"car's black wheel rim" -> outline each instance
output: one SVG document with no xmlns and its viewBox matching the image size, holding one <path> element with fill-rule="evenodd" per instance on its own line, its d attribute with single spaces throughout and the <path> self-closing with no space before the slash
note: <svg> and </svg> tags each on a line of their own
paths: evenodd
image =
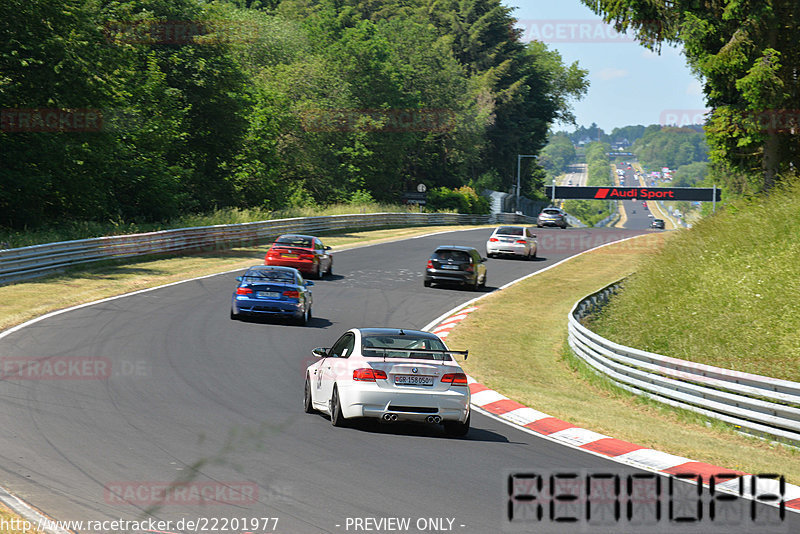
<svg viewBox="0 0 800 534">
<path fill-rule="evenodd" d="M 307 413 L 311 413 L 314 411 L 311 396 L 310 385 L 308 376 L 305 381 L 304 390 L 304 411 Z"/>
<path fill-rule="evenodd" d="M 334 389 L 331 401 L 331 423 L 335 426 L 339 427 L 344 426 L 344 418 L 342 417 L 340 401 L 339 402 L 338 390 Z"/>
</svg>

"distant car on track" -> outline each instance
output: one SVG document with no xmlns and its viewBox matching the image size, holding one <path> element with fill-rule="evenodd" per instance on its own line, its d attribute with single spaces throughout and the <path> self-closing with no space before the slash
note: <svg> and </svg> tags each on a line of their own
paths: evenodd
<svg viewBox="0 0 800 534">
<path fill-rule="evenodd" d="M 278 237 L 267 251 L 265 258 L 265 265 L 293 267 L 305 274 L 320 279 L 326 274 L 332 275 L 333 256 L 329 253 L 331 247 L 323 245 L 322 241 L 317 237 L 305 235 L 286 234 Z"/>
<path fill-rule="evenodd" d="M 388 423 L 404 421 L 443 425 L 445 432 L 452 436 L 466 436 L 470 426 L 470 393 L 466 375 L 453 356 L 460 354 L 467 357 L 467 351 L 450 351 L 441 339 L 433 333 L 393 328 L 357 328 L 346 331 L 330 348 L 315 348 L 311 353 L 319 359 L 307 367 L 304 390 L 304 412 L 311 413 L 318 411 L 329 415 L 334 426 L 344 426 L 358 418 L 367 418 Z"/>
<path fill-rule="evenodd" d="M 424 278 L 424 286 L 429 287 L 433 284 L 451 284 L 467 286 L 475 292 L 481 287 L 485 287 L 487 278 L 487 268 L 485 264 L 486 258 L 481 257 L 480 253 L 475 248 L 451 245 L 437 247 L 427 262 Z"/>
<path fill-rule="evenodd" d="M 311 281 L 305 281 L 297 269 L 288 267 L 259 265 L 248 268 L 244 275 L 236 278 L 239 283 L 232 296 L 230 319 L 238 319 L 244 316 L 254 316 L 287 318 L 294 319 L 299 325 L 304 325 L 311 319 L 313 299 L 309 287 L 315 284 Z"/>
<path fill-rule="evenodd" d="M 537 258 L 537 246 L 536 235 L 532 233 L 531 229 L 523 226 L 500 226 L 494 230 L 486 243 L 486 253 L 489 258 L 504 255 L 518 256 L 527 259 Z"/>
<path fill-rule="evenodd" d="M 566 212 L 565 212 L 559 208 L 553 207 L 549 207 L 542 210 L 537 219 L 537 226 L 541 228 L 544 226 L 556 226 L 565 229 L 568 225 L 566 218 Z"/>
<path fill-rule="evenodd" d="M 653 221 L 651 221 L 651 225 L 650 227 L 654 229 L 665 229 L 665 221 L 662 219 L 653 219 Z"/>
</svg>

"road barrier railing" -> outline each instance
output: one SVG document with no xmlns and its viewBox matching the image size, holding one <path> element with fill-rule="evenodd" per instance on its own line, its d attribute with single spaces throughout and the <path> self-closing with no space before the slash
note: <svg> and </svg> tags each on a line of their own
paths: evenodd
<svg viewBox="0 0 800 534">
<path fill-rule="evenodd" d="M 283 233 L 322 233 L 340 230 L 410 226 L 473 225 L 493 223 L 528 223 L 530 218 L 514 214 L 480 215 L 441 213 L 375 213 L 371 214 L 340 215 L 282 219 L 245 223 L 176 229 L 146 233 L 86 239 L 37 245 L 4 250 L 0 250 L 0 284 L 30 279 L 58 272 L 70 267 L 93 262 L 184 251 L 237 246 L 252 246 L 269 241 Z"/>
<path fill-rule="evenodd" d="M 698 413 L 733 425 L 741 432 L 800 446 L 800 383 L 701 364 L 631 348 L 611 341 L 593 332 L 583 324 L 584 319 L 597 312 L 620 287 L 620 281 L 588 296 L 575 304 L 568 316 L 568 342 L 574 353 L 596 371 L 621 388 L 638 395 L 644 395 L 659 402 Z"/>
</svg>

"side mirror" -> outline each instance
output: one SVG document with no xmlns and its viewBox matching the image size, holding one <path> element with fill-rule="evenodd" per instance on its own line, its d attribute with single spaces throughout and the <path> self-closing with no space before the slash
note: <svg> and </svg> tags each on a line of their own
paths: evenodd
<svg viewBox="0 0 800 534">
<path fill-rule="evenodd" d="M 532 234 L 532 236 L 535 240 L 537 237 L 537 235 L 536 234 Z"/>
<path fill-rule="evenodd" d="M 313 281 L 307 280 L 308 281 L 304 281 L 304 285 L 307 286 L 312 286 L 316 284 Z"/>
<path fill-rule="evenodd" d="M 319 347 L 312 349 L 312 355 L 316 356 L 317 357 L 324 358 L 328 356 L 328 349 L 320 347 Z"/>
<path fill-rule="evenodd" d="M 243 278 L 242 276 L 238 276 L 237 278 L 236 276 L 236 280 L 240 282 L 244 279 Z"/>
<path fill-rule="evenodd" d="M 483 263 L 487 261 L 487 258 L 483 257 L 482 257 L 480 261 L 482 262 L 480 263 Z"/>
<path fill-rule="evenodd" d="M 326 246 L 325 245 L 324 250 L 331 250 L 331 246 Z"/>
</svg>

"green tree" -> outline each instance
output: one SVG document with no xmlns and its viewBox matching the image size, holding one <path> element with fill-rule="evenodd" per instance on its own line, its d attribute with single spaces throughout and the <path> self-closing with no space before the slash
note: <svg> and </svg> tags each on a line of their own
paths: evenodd
<svg viewBox="0 0 800 534">
<path fill-rule="evenodd" d="M 706 128 L 712 161 L 731 169 L 751 176 L 752 190 L 771 190 L 780 174 L 800 166 L 800 131 L 796 126 L 796 111 L 800 95 L 800 78 L 796 75 L 800 64 L 800 48 L 796 45 L 800 37 L 800 4 L 795 0 L 767 0 L 756 2 L 729 0 L 702 3 L 695 0 L 581 0 L 619 30 L 632 29 L 645 46 L 659 50 L 663 43 L 681 44 L 690 66 L 703 78 L 707 103 L 713 110 Z M 795 127 L 791 126 L 789 117 L 794 112 Z"/>
</svg>

